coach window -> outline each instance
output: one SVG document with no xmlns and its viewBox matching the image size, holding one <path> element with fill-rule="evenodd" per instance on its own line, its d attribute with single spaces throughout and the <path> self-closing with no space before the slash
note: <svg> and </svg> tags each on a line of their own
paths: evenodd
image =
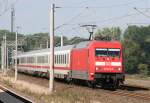
<svg viewBox="0 0 150 103">
<path fill-rule="evenodd" d="M 55 62 L 54 63 L 56 64 L 56 55 L 54 55 L 54 60 Z"/>
<path fill-rule="evenodd" d="M 59 64 L 61 64 L 61 55 L 59 55 Z"/>
<path fill-rule="evenodd" d="M 61 64 L 63 64 L 63 53 L 61 56 Z"/>
<path fill-rule="evenodd" d="M 57 55 L 55 55 L 55 65 L 57 62 Z"/>
<path fill-rule="evenodd" d="M 57 55 L 57 64 L 59 64 L 59 55 Z"/>
<path fill-rule="evenodd" d="M 67 65 L 69 62 L 69 54 L 67 54 Z"/>
<path fill-rule="evenodd" d="M 63 64 L 65 64 L 65 53 L 63 56 Z"/>
<path fill-rule="evenodd" d="M 20 63 L 23 63 L 23 58 L 21 56 L 20 60 Z"/>
<path fill-rule="evenodd" d="M 59 55 L 57 55 L 57 64 L 59 64 Z"/>
<path fill-rule="evenodd" d="M 15 58 L 13 61 L 13 64 L 15 64 Z"/>
<path fill-rule="evenodd" d="M 66 54 L 66 64 L 68 64 L 68 54 Z"/>
<path fill-rule="evenodd" d="M 62 62 L 62 55 L 60 55 L 60 65 Z"/>
<path fill-rule="evenodd" d="M 20 63 L 23 63 L 23 61 L 21 57 L 20 59 Z"/>
<path fill-rule="evenodd" d="M 58 58 L 57 62 L 59 65 L 59 55 L 57 55 L 57 60 Z"/>
<path fill-rule="evenodd" d="M 63 64 L 65 64 L 65 53 L 63 56 Z"/>
<path fill-rule="evenodd" d="M 66 54 L 64 54 L 64 64 L 66 64 Z"/>
<path fill-rule="evenodd" d="M 41 63 L 41 56 L 38 56 L 37 59 L 37 63 Z"/>
<path fill-rule="evenodd" d="M 20 62 L 23 63 L 25 62 L 25 58 L 23 57 L 22 57 Z"/>
<path fill-rule="evenodd" d="M 29 63 L 34 63 L 34 57 L 29 57 Z"/>
<path fill-rule="evenodd" d="M 21 64 L 21 58 L 18 58 L 18 64 Z"/>
<path fill-rule="evenodd" d="M 62 64 L 62 55 L 60 55 L 60 64 Z"/>
<path fill-rule="evenodd" d="M 62 55 L 62 65 L 63 63 L 63 53 Z"/>
<path fill-rule="evenodd" d="M 64 58 L 65 62 L 64 60 L 65 63 L 63 64 L 66 64 L 66 54 L 65 53 Z"/>
<path fill-rule="evenodd" d="M 64 64 L 66 64 L 66 54 L 64 54 Z"/>
<path fill-rule="evenodd" d="M 48 63 L 48 55 L 46 55 L 45 58 L 45 63 Z"/>
<path fill-rule="evenodd" d="M 63 58 L 61 53 L 61 65 L 63 62 Z"/>
<path fill-rule="evenodd" d="M 45 56 L 42 56 L 42 62 L 40 63 L 45 63 Z"/>
<path fill-rule="evenodd" d="M 64 58 L 65 60 L 64 55 L 66 54 L 63 54 L 63 65 L 65 62 Z"/>
<path fill-rule="evenodd" d="M 66 64 L 66 54 L 64 54 L 64 64 Z"/>
<path fill-rule="evenodd" d="M 59 56 L 57 54 L 57 64 L 59 64 Z"/>
<path fill-rule="evenodd" d="M 27 57 L 27 63 L 29 63 L 29 57 Z"/>
<path fill-rule="evenodd" d="M 62 53 L 62 65 L 64 61 L 63 55 Z"/>
<path fill-rule="evenodd" d="M 17 64 L 19 64 L 19 59 L 17 59 Z"/>
<path fill-rule="evenodd" d="M 62 55 L 60 55 L 60 64 L 62 64 Z"/>
<path fill-rule="evenodd" d="M 58 55 L 56 55 L 57 63 L 58 65 Z"/>
<path fill-rule="evenodd" d="M 42 61 L 40 62 L 43 63 L 45 62 L 45 57 L 43 56 L 41 56 Z"/>
<path fill-rule="evenodd" d="M 56 62 L 56 55 L 54 55 L 54 65 Z"/>
</svg>

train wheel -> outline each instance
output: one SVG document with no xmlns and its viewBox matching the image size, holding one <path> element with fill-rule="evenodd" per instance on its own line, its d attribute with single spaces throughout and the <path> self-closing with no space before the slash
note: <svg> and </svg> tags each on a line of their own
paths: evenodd
<svg viewBox="0 0 150 103">
<path fill-rule="evenodd" d="M 91 81 L 87 81 L 88 88 L 89 87 L 94 89 L 96 86 L 95 82 Z"/>
<path fill-rule="evenodd" d="M 72 84 L 72 79 L 71 78 L 67 76 L 65 79 L 68 84 Z"/>
<path fill-rule="evenodd" d="M 114 80 L 114 81 L 111 87 L 112 90 L 116 90 L 119 86 L 119 81 L 118 80 Z"/>
</svg>

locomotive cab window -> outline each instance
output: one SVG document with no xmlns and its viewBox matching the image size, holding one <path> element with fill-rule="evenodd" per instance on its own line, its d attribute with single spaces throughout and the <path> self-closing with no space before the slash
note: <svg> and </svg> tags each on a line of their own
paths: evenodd
<svg viewBox="0 0 150 103">
<path fill-rule="evenodd" d="M 101 48 L 95 50 L 95 56 L 107 56 L 107 49 L 104 48 L 100 49 Z"/>
<path fill-rule="evenodd" d="M 120 49 L 108 49 L 108 55 L 112 57 L 120 57 Z"/>
</svg>

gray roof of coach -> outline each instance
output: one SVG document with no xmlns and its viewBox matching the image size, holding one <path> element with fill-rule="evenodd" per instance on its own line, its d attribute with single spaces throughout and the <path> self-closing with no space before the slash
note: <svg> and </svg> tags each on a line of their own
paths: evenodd
<svg viewBox="0 0 150 103">
<path fill-rule="evenodd" d="M 66 50 L 72 50 L 74 48 L 83 48 L 87 47 L 90 41 L 83 41 L 85 42 L 81 42 L 77 44 L 64 46 L 62 47 L 58 46 L 60 47 L 55 47 L 56 52 L 57 51 Z M 21 53 L 20 55 L 30 54 L 31 53 L 36 53 L 34 54 L 38 53 L 47 52 L 51 49 L 48 48 L 46 49 L 34 50 L 26 52 Z"/>
<path fill-rule="evenodd" d="M 68 46 L 59 47 L 55 47 L 56 52 L 57 51 L 64 50 L 69 50 L 73 49 L 75 45 L 66 45 Z M 26 52 L 21 53 L 23 54 L 36 53 L 47 52 L 51 49 L 48 48 L 46 49 L 34 50 Z"/>
</svg>

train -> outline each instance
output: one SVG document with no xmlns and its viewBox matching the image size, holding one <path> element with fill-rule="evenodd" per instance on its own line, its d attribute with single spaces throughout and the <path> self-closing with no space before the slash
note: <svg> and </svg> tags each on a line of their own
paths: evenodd
<svg viewBox="0 0 150 103">
<path fill-rule="evenodd" d="M 65 46 L 57 47 L 54 48 L 54 76 L 55 78 L 59 78 L 67 80 L 69 82 L 76 80 L 85 81 L 89 86 L 94 88 L 96 85 L 100 85 L 103 87 L 108 86 L 113 88 L 117 88 L 121 84 L 123 84 L 125 77 L 124 61 L 123 56 L 123 48 L 120 42 L 118 41 L 100 41 L 95 40 L 91 41 L 87 41 L 81 42 L 77 44 L 69 45 Z M 43 73 L 48 75 L 49 71 L 49 64 L 50 50 L 48 47 L 47 49 L 35 50 L 21 53 L 17 55 L 17 63 L 18 71 L 34 74 L 43 74 Z M 15 64 L 15 58 L 13 61 L 14 61 Z"/>
</svg>

